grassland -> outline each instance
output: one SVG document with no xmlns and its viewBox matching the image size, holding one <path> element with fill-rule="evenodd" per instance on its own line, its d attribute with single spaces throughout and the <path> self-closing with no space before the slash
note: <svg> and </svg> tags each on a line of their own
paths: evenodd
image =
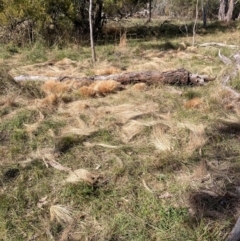
<svg viewBox="0 0 240 241">
<path fill-rule="evenodd" d="M 192 46 L 191 32 L 187 35 L 177 32 L 174 26 L 166 28 L 168 35 L 157 31 L 156 24 L 137 31 L 146 34 L 145 38 L 135 38 L 132 28 L 123 43 L 119 44 L 119 37 L 96 45 L 97 62 L 92 65 L 90 48 L 86 46 L 69 45 L 61 49 L 57 47 L 46 49 L 39 42 L 30 48 L 21 49 L 13 46 L 1 46 L 0 115 L 0 240 L 14 241 L 29 240 L 69 240 L 108 241 L 121 240 L 186 241 L 225 240 L 239 215 L 240 161 L 239 139 L 240 135 L 239 99 L 235 99 L 231 92 L 226 91 L 222 85 L 223 76 L 231 72 L 231 67 L 224 65 L 218 57 L 218 48 L 212 47 L 200 48 L 198 44 L 211 41 L 240 45 L 240 33 L 235 26 L 209 26 L 207 30 L 199 29 L 195 39 L 196 46 Z M 133 85 L 127 86 L 125 90 L 103 96 L 85 97 L 80 94 L 78 87 L 73 84 L 70 90 L 65 88 L 58 89 L 54 96 L 50 94 L 42 87 L 44 83 L 25 82 L 15 86 L 7 72 L 14 76 L 22 74 L 53 76 L 83 76 L 149 70 L 165 71 L 183 67 L 193 73 L 216 75 L 216 80 L 204 86 L 177 86 L 157 85 L 138 88 Z M 239 74 L 228 83 L 235 91 L 240 89 Z M 238 50 L 222 47 L 220 52 L 229 57 Z"/>
</svg>

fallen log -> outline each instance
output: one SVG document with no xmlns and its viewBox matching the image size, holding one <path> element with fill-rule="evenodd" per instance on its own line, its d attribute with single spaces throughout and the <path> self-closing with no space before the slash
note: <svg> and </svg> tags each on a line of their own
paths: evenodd
<svg viewBox="0 0 240 241">
<path fill-rule="evenodd" d="M 220 47 L 227 47 L 232 49 L 239 48 L 239 46 L 237 45 L 230 45 L 222 43 L 214 42 L 211 42 L 207 43 L 200 44 L 197 46 L 202 47 L 215 46 Z"/>
<path fill-rule="evenodd" d="M 28 81 L 46 81 L 50 80 L 55 81 L 59 81 L 61 78 L 62 77 L 46 76 L 38 76 L 32 75 L 34 76 L 26 75 L 22 75 L 18 76 L 12 78 L 17 82 Z"/>
<path fill-rule="evenodd" d="M 16 82 L 29 80 L 33 81 L 36 80 L 40 81 L 40 80 L 44 81 L 48 80 L 59 81 L 61 82 L 66 80 L 73 79 L 79 81 L 95 81 L 114 80 L 121 83 L 123 85 L 135 83 L 143 82 L 147 84 L 158 84 L 160 83 L 174 85 L 203 85 L 210 81 L 214 80 L 217 77 L 211 77 L 207 75 L 203 75 L 193 74 L 188 71 L 184 69 L 178 69 L 176 70 L 163 72 L 155 71 L 150 71 L 134 72 L 117 74 L 109 75 L 94 76 L 84 77 L 78 78 L 80 77 L 64 76 L 57 77 L 37 76 L 25 76 L 23 75 L 15 77 L 14 78 Z"/>
<path fill-rule="evenodd" d="M 234 227 L 228 237 L 226 241 L 240 241 L 240 217 L 239 217 Z"/>
</svg>

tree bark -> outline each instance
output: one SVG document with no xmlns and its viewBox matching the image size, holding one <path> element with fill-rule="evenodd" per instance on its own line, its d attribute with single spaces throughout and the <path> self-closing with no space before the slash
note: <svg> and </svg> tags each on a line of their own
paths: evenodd
<svg viewBox="0 0 240 241">
<path fill-rule="evenodd" d="M 178 69 L 176 70 L 163 72 L 155 71 L 150 71 L 134 72 L 118 74 L 110 75 L 95 76 L 85 77 L 77 78 L 79 77 L 71 77 L 67 76 L 59 77 L 35 76 L 20 76 L 14 77 L 15 81 L 37 80 L 47 81 L 45 80 L 62 81 L 72 79 L 79 81 L 97 81 L 114 80 L 119 82 L 123 85 L 142 82 L 148 84 L 158 84 L 183 85 L 202 85 L 209 81 L 215 80 L 215 77 L 211 77 L 206 75 L 191 74 L 191 73 L 184 69 Z"/>
<path fill-rule="evenodd" d="M 92 0 L 90 0 L 89 5 L 89 19 L 90 35 L 91 46 L 92 54 L 92 60 L 94 64 L 96 61 L 96 57 L 94 43 L 93 35 L 93 31 L 92 16 Z"/>
<path fill-rule="evenodd" d="M 234 0 L 230 0 L 229 4 L 228 5 L 228 10 L 225 17 L 225 21 L 228 22 L 232 20 L 233 13 L 234 7 Z"/>
<path fill-rule="evenodd" d="M 209 2 L 208 1 L 210 0 L 207 0 L 206 4 L 204 1 L 205 0 L 202 0 L 202 12 L 203 26 L 205 29 L 207 26 L 207 16 L 208 12 Z"/>
<path fill-rule="evenodd" d="M 87 78 L 94 81 L 101 80 L 114 80 L 124 85 L 129 84 L 143 82 L 149 84 L 154 84 L 161 83 L 168 84 L 185 85 L 190 84 L 189 81 L 189 74 L 190 74 L 187 70 L 183 69 L 178 69 L 178 70 L 163 72 L 154 71 L 134 72 L 104 76 L 97 76 L 89 77 Z"/>
<path fill-rule="evenodd" d="M 149 15 L 148 22 L 151 22 L 152 14 L 152 0 L 149 0 Z"/>
<path fill-rule="evenodd" d="M 218 14 L 218 20 L 220 21 L 224 21 L 225 17 L 226 2 L 226 0 L 220 0 L 220 2 Z"/>
<path fill-rule="evenodd" d="M 220 3 L 218 15 L 218 20 L 220 21 L 224 21 L 228 22 L 232 20 L 232 18 L 234 7 L 234 0 L 220 0 Z"/>
<path fill-rule="evenodd" d="M 240 241 L 240 217 L 239 217 L 234 227 L 229 235 L 227 239 L 227 241 Z"/>
<path fill-rule="evenodd" d="M 196 13 L 195 20 L 193 28 L 193 32 L 192 45 L 193 47 L 195 44 L 195 40 L 196 32 L 196 28 L 198 17 L 198 0 L 197 0 L 196 5 Z"/>
<path fill-rule="evenodd" d="M 95 13 L 93 29 L 94 37 L 96 40 L 98 37 L 99 33 L 101 33 L 102 29 L 102 12 L 103 4 L 103 0 L 97 0 L 96 2 Z"/>
</svg>

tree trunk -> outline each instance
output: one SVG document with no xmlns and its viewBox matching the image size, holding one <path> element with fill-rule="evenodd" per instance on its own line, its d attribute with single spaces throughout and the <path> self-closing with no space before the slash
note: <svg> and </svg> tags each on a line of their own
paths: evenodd
<svg viewBox="0 0 240 241">
<path fill-rule="evenodd" d="M 95 47 L 94 46 L 93 33 L 92 18 L 92 0 L 90 0 L 89 5 L 89 19 L 90 35 L 91 46 L 92 54 L 92 60 L 94 64 L 96 61 Z"/>
<path fill-rule="evenodd" d="M 79 78 L 76 80 L 85 81 L 97 81 L 114 80 L 124 85 L 142 82 L 150 85 L 151 84 L 159 84 L 182 85 L 203 85 L 207 82 L 214 80 L 217 77 L 210 77 L 206 75 L 191 74 L 191 73 L 184 69 L 177 69 L 177 70 L 162 72 L 156 71 L 152 71 L 134 72 L 118 74 L 103 76 L 94 76 Z M 62 78 L 62 80 L 64 79 L 66 78 Z"/>
<path fill-rule="evenodd" d="M 220 0 L 220 3 L 218 15 L 218 20 L 220 21 L 224 21 L 228 22 L 231 21 L 233 13 L 234 7 L 234 0 Z"/>
<path fill-rule="evenodd" d="M 100 32 L 101 34 L 102 28 L 102 12 L 103 4 L 103 0 L 97 0 L 96 3 L 95 11 L 94 24 L 93 31 L 94 37 L 96 40 L 99 34 Z"/>
<path fill-rule="evenodd" d="M 227 241 L 240 241 L 240 217 L 239 217 L 234 227 L 228 237 Z"/>
<path fill-rule="evenodd" d="M 218 20 L 220 21 L 224 21 L 225 17 L 226 2 L 226 0 L 220 0 L 220 2 L 218 14 Z"/>
<path fill-rule="evenodd" d="M 163 72 L 154 71 L 134 72 L 119 74 L 104 76 L 94 76 L 89 78 L 92 80 L 114 80 L 124 85 L 127 84 L 142 82 L 149 84 L 154 84 L 161 83 L 168 84 L 185 85 L 189 84 L 189 72 L 184 69 L 177 69 L 179 70 Z"/>
<path fill-rule="evenodd" d="M 233 13 L 234 7 L 234 0 L 230 0 L 228 6 L 228 10 L 225 17 L 225 21 L 228 22 L 232 20 Z"/>
<path fill-rule="evenodd" d="M 69 79 L 73 79 L 77 81 L 90 82 L 95 81 L 99 81 L 114 80 L 124 85 L 142 82 L 148 84 L 159 84 L 182 85 L 202 85 L 206 83 L 215 79 L 217 77 L 210 77 L 206 75 L 191 74 L 191 73 L 184 69 L 178 69 L 176 70 L 163 72 L 155 71 L 150 71 L 134 72 L 118 74 L 110 75 L 91 76 L 87 77 L 74 77 L 64 76 L 56 77 L 50 76 L 52 77 L 42 76 L 25 76 L 21 75 L 21 76 L 14 77 L 15 81 L 25 81 L 29 80 L 34 81 L 45 81 L 49 80 L 56 81 L 63 81 Z"/>
<path fill-rule="evenodd" d="M 149 0 L 149 15 L 148 22 L 151 22 L 152 12 L 152 0 Z"/>
<path fill-rule="evenodd" d="M 197 0 L 196 5 L 196 13 L 195 20 L 193 28 L 193 32 L 192 45 L 193 47 L 195 44 L 195 40 L 196 32 L 196 28 L 198 17 L 198 0 Z"/>
<path fill-rule="evenodd" d="M 209 4 L 209 0 L 207 0 L 206 4 L 204 1 L 205 0 L 202 0 L 202 13 L 203 23 L 203 27 L 206 28 L 207 26 L 207 17 Z"/>
</svg>

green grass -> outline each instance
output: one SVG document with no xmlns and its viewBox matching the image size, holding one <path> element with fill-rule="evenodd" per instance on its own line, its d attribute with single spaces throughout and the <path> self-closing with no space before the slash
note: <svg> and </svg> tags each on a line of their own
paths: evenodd
<svg viewBox="0 0 240 241">
<path fill-rule="evenodd" d="M 46 51 L 46 50 L 43 45 L 43 44 L 39 42 L 40 43 L 36 43 L 30 50 L 30 51 L 27 52 L 25 56 L 25 61 L 29 62 L 30 63 L 36 63 L 43 62 L 47 60 Z"/>
<path fill-rule="evenodd" d="M 136 30 L 148 35 L 145 39 L 128 39 L 127 46 L 121 49 L 117 42 L 96 46 L 98 62 L 92 66 L 90 48 L 84 46 L 48 49 L 39 43 L 27 50 L 22 49 L 12 50 L 3 47 L 2 57 L 15 67 L 45 61 L 49 59 L 61 60 L 67 58 L 78 62 L 73 64 L 75 73 L 79 74 L 94 75 L 94 70 L 112 66 L 129 71 L 136 70 L 159 70 L 185 68 L 191 72 L 206 73 L 218 76 L 217 80 L 204 86 L 190 87 L 167 86 L 161 85 L 150 86 L 144 91 L 137 91 L 129 86 L 127 90 L 103 97 L 89 98 L 82 98 L 76 95 L 74 99 L 86 104 L 87 108 L 71 109 L 72 99 L 67 103 L 61 103 L 53 108 L 37 106 L 35 100 L 44 97 L 39 84 L 24 83 L 29 95 L 20 96 L 21 105 L 7 106 L 4 102 L 5 96 L 1 96 L 0 115 L 0 201 L 0 240 L 20 241 L 25 240 L 76 240 L 123 241 L 132 240 L 141 241 L 180 240 L 185 241 L 224 240 L 234 224 L 236 218 L 232 213 L 237 213 L 239 200 L 224 195 L 229 191 L 233 193 L 239 182 L 239 130 L 238 126 L 224 124 L 218 120 L 238 113 L 224 107 L 226 99 L 221 94 L 221 79 L 226 67 L 217 59 L 218 50 L 213 47 L 178 51 L 179 44 L 184 41 L 187 46 L 191 45 L 191 38 L 180 35 L 173 25 L 165 24 L 159 31 L 151 22 L 150 26 L 129 27 L 129 32 Z M 149 111 L 140 109 L 147 103 L 158 106 L 154 111 L 129 119 L 143 123 L 158 121 L 158 127 L 162 127 L 164 137 L 169 136 L 174 145 L 172 149 L 164 152 L 157 149 L 153 143 L 153 133 L 155 125 L 144 126 L 128 143 L 123 141 L 123 130 L 130 121 L 125 122 L 113 111 L 123 108 L 127 113 L 133 111 Z M 84 182 L 66 183 L 67 172 L 56 169 L 47 163 L 47 157 L 72 170 L 85 169 L 98 176 L 99 181 L 92 186 Z M 75 221 L 71 224 L 64 224 L 50 219 L 50 207 L 57 204 L 68 206 L 74 210 L 72 214 Z M 211 42 L 218 38 L 220 42 L 231 41 L 239 34 L 235 32 L 221 32 L 209 27 L 209 33 L 202 33 L 196 36 L 197 42 Z M 190 128 L 197 129 L 201 123 L 205 126 L 206 142 L 189 152 L 190 143 L 202 138 L 201 133 L 195 133 Z M 80 128 L 81 124 L 88 128 L 94 127 L 95 131 L 85 135 L 70 134 L 66 136 L 63 131 L 66 127 Z M 197 97 L 204 99 L 199 108 L 186 108 L 183 103 Z M 210 190 L 217 193 L 217 202 L 214 211 L 209 201 L 213 198 L 204 194 L 201 190 Z M 202 176 L 200 169 L 203 159 L 207 164 L 207 175 Z M 234 89 L 239 90 L 239 77 L 230 82 Z M 25 124 L 30 125 L 39 123 L 32 133 L 27 131 Z M 220 52 L 228 57 L 234 52 L 225 48 Z M 31 157 L 42 151 L 42 156 Z M 170 32 L 168 36 L 160 37 L 164 33 Z M 52 151 L 44 153 L 44 147 Z M 146 68 L 150 62 L 156 64 Z M 45 196 L 46 203 L 40 204 Z M 40 112 L 45 117 L 40 120 Z M 185 123 L 191 127 L 181 127 Z M 99 145 L 99 143 L 109 145 L 107 147 Z M 9 95 L 16 95 L 9 90 Z M 121 107 L 128 104 L 127 109 Z M 47 65 L 44 70 L 49 70 Z"/>
</svg>

